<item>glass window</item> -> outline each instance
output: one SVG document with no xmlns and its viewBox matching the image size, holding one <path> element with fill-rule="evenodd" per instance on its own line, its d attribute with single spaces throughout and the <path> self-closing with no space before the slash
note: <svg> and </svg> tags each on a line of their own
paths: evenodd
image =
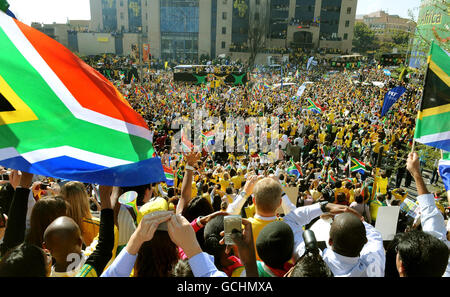
<svg viewBox="0 0 450 297">
<path fill-rule="evenodd" d="M 226 34 L 226 27 L 222 27 L 222 34 Z"/>
<path fill-rule="evenodd" d="M 222 41 L 221 45 L 222 49 L 225 49 L 226 45 L 226 42 Z"/>
<path fill-rule="evenodd" d="M 227 12 L 223 12 L 222 15 L 222 19 L 225 20 L 227 19 Z"/>
<path fill-rule="evenodd" d="M 351 14 L 351 7 L 348 7 L 347 10 L 347 14 Z"/>
<path fill-rule="evenodd" d="M 346 40 L 348 39 L 348 34 L 346 33 L 344 33 L 344 35 L 343 39 Z"/>
<path fill-rule="evenodd" d="M 348 20 L 346 21 L 345 22 L 345 27 L 349 27 L 350 21 Z"/>
</svg>

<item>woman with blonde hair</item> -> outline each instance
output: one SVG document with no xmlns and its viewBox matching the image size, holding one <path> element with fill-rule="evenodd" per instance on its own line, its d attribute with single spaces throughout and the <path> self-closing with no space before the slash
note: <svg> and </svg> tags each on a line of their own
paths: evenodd
<svg viewBox="0 0 450 297">
<path fill-rule="evenodd" d="M 88 246 L 92 243 L 93 239 L 98 235 L 99 231 L 100 224 L 100 220 L 92 216 L 90 210 L 90 206 L 89 199 L 86 188 L 83 183 L 74 181 L 72 181 L 65 184 L 61 189 L 61 195 L 68 205 L 67 210 L 67 216 L 71 217 L 78 225 L 80 227 L 84 244 Z"/>
</svg>

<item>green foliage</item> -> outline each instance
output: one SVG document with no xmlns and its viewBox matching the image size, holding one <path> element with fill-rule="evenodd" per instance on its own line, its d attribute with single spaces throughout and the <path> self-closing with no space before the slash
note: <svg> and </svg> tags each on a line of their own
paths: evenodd
<svg viewBox="0 0 450 297">
<path fill-rule="evenodd" d="M 410 36 L 411 35 L 406 32 L 403 32 L 399 31 L 392 35 L 392 39 L 394 43 L 394 44 L 407 47 L 409 42 Z"/>
<path fill-rule="evenodd" d="M 375 32 L 369 28 L 366 24 L 362 23 L 356 23 L 354 27 L 354 34 L 353 43 L 354 51 L 363 54 L 367 53 L 368 51 L 372 51 L 378 49 L 379 47 L 378 41 L 375 35 Z"/>
<path fill-rule="evenodd" d="M 420 156 L 425 156 L 426 163 L 425 164 L 425 168 L 431 171 L 434 167 L 434 163 L 436 159 L 441 159 L 441 152 L 440 150 L 433 147 L 421 144 L 420 144 L 416 142 L 416 146 L 415 150 L 419 155 Z"/>
</svg>

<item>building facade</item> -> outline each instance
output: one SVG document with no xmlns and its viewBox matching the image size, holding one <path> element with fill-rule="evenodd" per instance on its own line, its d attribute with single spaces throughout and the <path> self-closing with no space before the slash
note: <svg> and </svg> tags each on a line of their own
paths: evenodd
<svg viewBox="0 0 450 297">
<path fill-rule="evenodd" d="M 402 18 L 397 15 L 390 15 L 385 12 L 381 10 L 376 12 L 368 14 L 356 19 L 356 22 L 361 22 L 366 24 L 370 29 L 374 31 L 377 37 L 382 41 L 392 41 L 392 37 L 400 33 L 414 34 L 416 26 L 416 23 L 406 18 Z"/>
<path fill-rule="evenodd" d="M 288 48 L 306 48 L 311 49 L 326 48 L 337 49 L 344 53 L 351 52 L 357 0 L 90 0 L 91 8 L 91 31 L 114 34 L 137 33 L 141 35 L 143 43 L 149 43 L 152 57 L 164 60 L 194 60 L 204 56 L 212 58 L 225 55 L 248 52 L 252 40 L 258 37 L 259 47 L 258 51 L 264 53 L 282 52 Z"/>
</svg>

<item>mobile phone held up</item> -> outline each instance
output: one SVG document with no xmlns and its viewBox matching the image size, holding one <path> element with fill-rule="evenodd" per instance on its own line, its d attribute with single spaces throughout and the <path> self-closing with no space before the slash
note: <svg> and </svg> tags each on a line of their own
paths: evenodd
<svg viewBox="0 0 450 297">
<path fill-rule="evenodd" d="M 235 229 L 241 232 L 242 232 L 242 217 L 239 215 L 229 215 L 224 217 L 224 241 L 226 245 L 233 245 L 235 244 L 232 239 L 231 236 L 233 230 Z"/>
</svg>

